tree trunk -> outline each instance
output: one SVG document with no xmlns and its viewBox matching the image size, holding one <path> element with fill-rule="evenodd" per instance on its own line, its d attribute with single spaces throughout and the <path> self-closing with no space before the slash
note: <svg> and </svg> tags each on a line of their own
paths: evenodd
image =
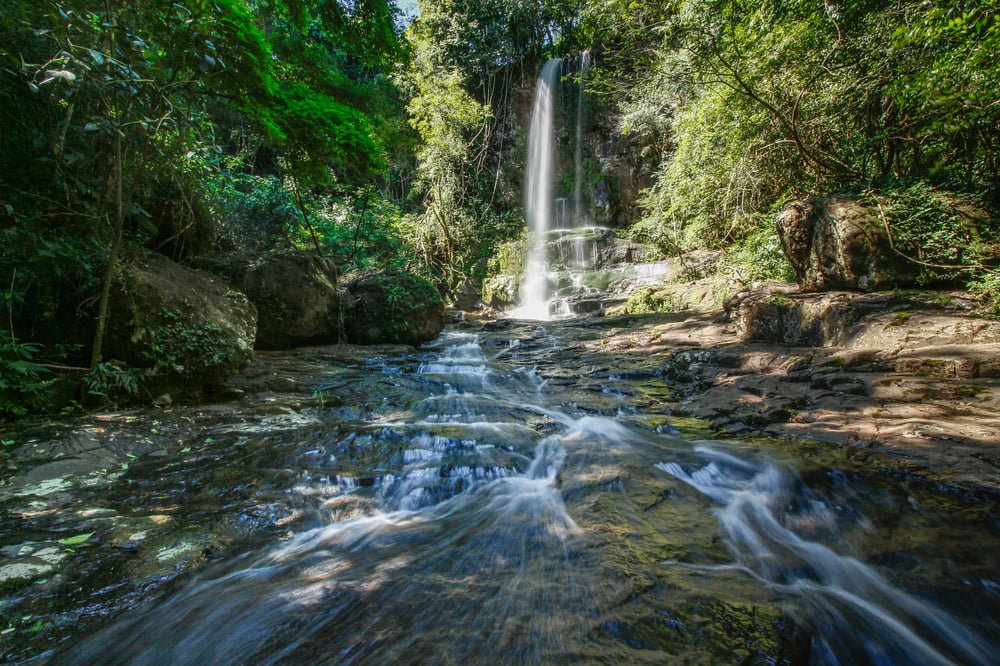
<svg viewBox="0 0 1000 666">
<path fill-rule="evenodd" d="M 125 213 L 123 183 L 124 174 L 122 136 L 120 126 L 114 128 L 115 135 L 113 143 L 114 151 L 115 216 L 112 244 L 104 277 L 98 315 L 97 326 L 94 337 L 90 364 L 91 369 L 95 368 L 102 360 L 104 338 L 110 313 L 110 294 L 117 268 L 125 218 Z"/>
</svg>

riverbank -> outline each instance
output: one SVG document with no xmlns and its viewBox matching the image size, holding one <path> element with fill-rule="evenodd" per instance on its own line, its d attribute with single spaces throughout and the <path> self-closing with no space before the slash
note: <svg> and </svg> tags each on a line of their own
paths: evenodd
<svg viewBox="0 0 1000 666">
<path fill-rule="evenodd" d="M 589 326 L 603 330 L 599 337 L 587 343 L 590 351 L 655 357 L 676 397 L 671 414 L 705 420 L 714 430 L 733 435 L 760 434 L 808 439 L 877 451 L 899 462 L 903 469 L 972 493 L 1000 494 L 1000 329 L 997 322 L 970 316 L 961 292 L 926 294 L 797 294 L 790 288 L 771 290 L 769 304 L 830 313 L 817 305 L 839 299 L 863 312 L 836 323 L 829 313 L 812 327 L 839 330 L 838 335 L 819 336 L 818 344 L 786 343 L 779 339 L 809 337 L 782 332 L 776 312 L 753 314 L 731 302 L 731 309 L 695 309 L 671 314 L 619 315 L 590 320 Z M 754 339 L 767 336 L 780 340 Z"/>
</svg>

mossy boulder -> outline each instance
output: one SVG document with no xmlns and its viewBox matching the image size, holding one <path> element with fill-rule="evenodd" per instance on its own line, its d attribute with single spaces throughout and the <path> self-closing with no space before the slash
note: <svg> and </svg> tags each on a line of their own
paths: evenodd
<svg viewBox="0 0 1000 666">
<path fill-rule="evenodd" d="M 256 310 L 245 295 L 207 274 L 178 264 L 160 255 L 147 255 L 136 259 L 123 268 L 113 291 L 105 357 L 117 359 L 139 368 L 148 368 L 153 376 L 178 382 L 188 388 L 221 383 L 244 368 L 252 360 L 257 317 Z"/>
<path fill-rule="evenodd" d="M 359 344 L 375 344 L 396 343 L 416 345 L 432 340 L 444 329 L 444 304 L 440 293 L 428 280 L 399 269 L 390 269 L 354 280 L 347 286 L 351 299 L 345 316 L 344 327 L 348 341 Z"/>
<path fill-rule="evenodd" d="M 777 229 L 782 249 L 792 265 L 796 279 L 804 292 L 849 289 L 869 292 L 916 286 L 964 284 L 973 276 L 978 267 L 996 265 L 998 257 L 994 225 L 989 211 L 979 201 L 917 183 L 906 187 L 899 186 L 879 191 L 869 190 L 857 197 L 837 196 L 811 198 L 788 206 L 777 217 Z"/>
<path fill-rule="evenodd" d="M 261 349 L 286 349 L 309 344 L 336 343 L 340 338 L 343 304 L 346 294 L 335 282 L 336 268 L 331 260 L 306 252 L 275 252 L 255 256 L 239 253 L 230 253 L 199 258 L 192 261 L 193 265 L 218 275 L 236 288 L 245 293 L 259 313 L 255 346 Z"/>
<path fill-rule="evenodd" d="M 917 274 L 907 260 L 894 251 L 890 238 L 877 210 L 858 200 L 839 197 L 827 197 L 799 201 L 785 208 L 777 217 L 777 229 L 783 251 L 792 265 L 796 280 L 803 291 L 822 291 L 834 289 L 854 289 L 872 291 L 912 285 Z"/>
</svg>

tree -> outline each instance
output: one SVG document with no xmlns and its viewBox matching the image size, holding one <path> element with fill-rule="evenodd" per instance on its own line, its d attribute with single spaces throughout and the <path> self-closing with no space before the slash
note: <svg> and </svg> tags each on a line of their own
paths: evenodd
<svg viewBox="0 0 1000 666">
<path fill-rule="evenodd" d="M 401 55 L 391 4 L 383 0 L 336 2 L 205 0 L 106 3 L 73 0 L 43 5 L 18 0 L 0 9 L 0 114 L 8 130 L 1 138 L 0 245 L 4 261 L 0 274 L 19 308 L 12 316 L 25 335 L 45 336 L 43 321 L 92 320 L 91 365 L 101 362 L 109 290 L 124 246 L 145 244 L 162 248 L 199 224 L 212 225 L 203 211 L 204 183 L 222 169 L 232 136 L 254 134 L 254 151 L 267 153 L 284 174 L 310 187 L 336 182 L 355 184 L 367 181 L 384 170 L 383 151 L 368 109 L 372 86 Z M 180 198 L 193 219 L 178 226 L 176 212 L 159 207 Z"/>
<path fill-rule="evenodd" d="M 671 236 L 670 246 L 729 242 L 790 196 L 837 190 L 890 179 L 915 178 L 983 190 L 996 178 L 997 119 L 1000 112 L 996 68 L 987 64 L 997 38 L 996 2 L 904 3 L 850 1 L 820 4 L 795 0 L 748 3 L 741 0 L 685 0 L 659 5 L 660 13 L 652 12 L 651 3 L 633 3 L 639 18 L 633 24 L 618 20 L 623 5 L 609 0 L 588 4 L 588 15 L 608 44 L 628 44 L 631 48 L 612 50 L 600 65 L 606 99 L 622 111 L 622 126 L 639 144 L 656 146 L 663 162 L 646 200 L 646 236 Z"/>
</svg>

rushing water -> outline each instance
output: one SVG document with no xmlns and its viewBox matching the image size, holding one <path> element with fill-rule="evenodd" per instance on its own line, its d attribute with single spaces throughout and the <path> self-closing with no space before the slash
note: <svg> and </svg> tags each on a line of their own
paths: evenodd
<svg viewBox="0 0 1000 666">
<path fill-rule="evenodd" d="M 842 450 L 797 443 L 724 441 L 668 416 L 668 391 L 652 359 L 609 355 L 587 341 L 593 330 L 571 323 L 511 326 L 505 330 L 447 333 L 425 351 L 350 361 L 317 356 L 311 379 L 327 396 L 321 405 L 264 417 L 238 409 L 216 416 L 208 438 L 202 429 L 156 459 L 136 460 L 114 486 L 99 493 L 106 509 L 145 515 L 174 510 L 179 531 L 185 504 L 204 502 L 188 519 L 206 533 L 250 507 L 294 508 L 309 518 L 229 550 L 195 574 L 158 588 L 135 578 L 137 551 L 118 548 L 100 583 L 65 583 L 77 605 L 59 612 L 53 648 L 41 661 L 63 664 L 707 663 L 926 664 L 987 664 L 997 652 L 998 596 L 995 516 L 943 491 L 885 476 L 877 459 L 845 456 Z M 191 462 L 183 457 L 195 437 L 210 440 Z M 201 490 L 211 477 L 227 479 L 206 501 Z M 199 412 L 180 410 L 176 418 L 197 421 Z M 135 416 L 147 431 L 157 416 Z M 102 541 L 113 530 L 96 527 Z M 106 600 L 132 595 L 126 604 Z"/>
<path fill-rule="evenodd" d="M 583 191 L 584 171 L 583 165 L 585 102 L 585 91 L 586 77 L 590 64 L 590 50 L 585 50 L 580 55 L 575 139 L 574 162 L 574 186 L 573 213 L 576 226 L 584 226 L 590 221 L 587 207 L 584 203 Z"/>
<path fill-rule="evenodd" d="M 529 246 L 520 294 L 520 303 L 517 315 L 526 318 L 544 320 L 549 318 L 548 303 L 548 259 L 546 252 L 549 231 L 553 226 L 554 205 L 553 196 L 553 181 L 555 174 L 555 156 L 556 146 L 553 125 L 562 59 L 550 59 L 543 68 L 536 85 L 529 133 L 528 160 L 525 169 L 525 205 L 529 234 Z"/>
</svg>

